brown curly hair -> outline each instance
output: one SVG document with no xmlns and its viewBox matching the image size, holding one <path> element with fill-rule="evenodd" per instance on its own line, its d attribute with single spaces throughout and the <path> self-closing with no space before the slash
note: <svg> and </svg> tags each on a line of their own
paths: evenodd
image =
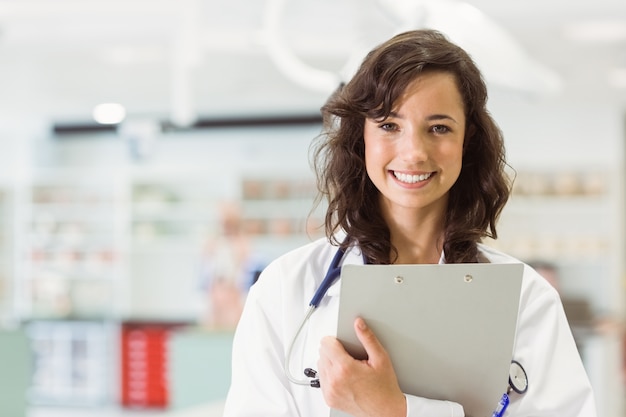
<svg viewBox="0 0 626 417">
<path fill-rule="evenodd" d="M 325 219 L 325 232 L 332 243 L 344 247 L 358 242 L 369 263 L 382 264 L 394 263 L 398 251 L 391 244 L 389 229 L 381 214 L 379 206 L 379 192 L 366 173 L 363 131 L 366 118 L 378 120 L 387 118 L 408 85 L 425 71 L 442 71 L 454 75 L 464 106 L 466 121 L 462 168 L 459 178 L 450 190 L 445 223 L 443 247 L 447 263 L 478 262 L 478 243 L 485 237 L 497 238 L 496 222 L 510 194 L 510 182 L 505 172 L 505 152 L 502 133 L 487 110 L 487 90 L 482 75 L 469 55 L 439 32 L 432 30 L 416 30 L 398 34 L 369 53 L 352 79 L 332 94 L 321 110 L 324 122 L 323 132 L 312 144 L 312 164 L 317 176 L 319 193 L 316 201 L 317 205 L 325 198 L 328 203 Z M 337 241 L 336 232 L 344 230 L 349 239 L 343 242 Z"/>
</svg>

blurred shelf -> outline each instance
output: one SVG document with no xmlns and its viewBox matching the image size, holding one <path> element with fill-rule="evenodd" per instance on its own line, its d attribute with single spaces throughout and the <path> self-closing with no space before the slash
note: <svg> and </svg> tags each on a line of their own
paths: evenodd
<svg viewBox="0 0 626 417">
<path fill-rule="evenodd" d="M 14 284 L 13 280 L 14 272 L 14 262 L 15 238 L 13 229 L 14 225 L 14 194 L 8 188 L 0 188 L 0 318 L 12 317 L 14 313 L 12 310 L 13 304 L 13 292 Z"/>
<path fill-rule="evenodd" d="M 24 263 L 20 270 L 16 303 L 23 318 L 48 317 L 57 319 L 72 317 L 99 318 L 115 314 L 121 309 L 119 292 L 125 275 L 124 259 L 125 249 L 125 211 L 123 186 L 118 177 L 88 170 L 78 171 L 70 169 L 48 171 L 35 176 L 18 203 L 24 207 L 18 219 L 18 227 L 22 231 L 17 249 L 18 255 Z"/>
<path fill-rule="evenodd" d="M 35 368 L 33 369 L 32 382 L 29 394 L 29 403 L 39 405 L 57 405 L 90 406 L 105 405 L 112 400 L 110 385 L 113 378 L 112 369 L 109 365 L 114 356 L 115 331 L 116 326 L 102 320 L 76 320 L 31 320 L 26 325 L 34 357 Z"/>
<path fill-rule="evenodd" d="M 617 246 L 619 238 L 616 234 L 615 226 L 618 216 L 617 209 L 619 196 L 615 194 L 614 175 L 607 171 L 528 171 L 518 172 L 511 198 L 502 213 L 498 226 L 499 239 L 488 243 L 522 259 L 541 259 L 559 262 L 603 263 L 614 257 L 613 248 Z"/>
</svg>

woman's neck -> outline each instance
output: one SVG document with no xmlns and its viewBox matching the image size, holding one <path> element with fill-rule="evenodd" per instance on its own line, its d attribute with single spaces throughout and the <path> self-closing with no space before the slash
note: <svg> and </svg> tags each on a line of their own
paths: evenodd
<svg viewBox="0 0 626 417">
<path fill-rule="evenodd" d="M 400 236 L 396 235 L 392 235 L 392 245 L 397 249 L 397 257 L 394 261 L 395 264 L 435 264 L 439 263 L 443 249 L 442 244 L 442 239 L 438 236 L 430 236 L 427 238 L 421 238 L 416 239 L 409 236 L 402 235 Z"/>
<path fill-rule="evenodd" d="M 390 230 L 391 244 L 397 249 L 397 259 L 392 259 L 395 264 L 427 264 L 439 263 L 443 249 L 444 220 L 440 214 L 426 214 L 416 215 L 416 213 L 407 213 L 403 216 L 397 216 L 387 219 L 388 226 Z"/>
</svg>

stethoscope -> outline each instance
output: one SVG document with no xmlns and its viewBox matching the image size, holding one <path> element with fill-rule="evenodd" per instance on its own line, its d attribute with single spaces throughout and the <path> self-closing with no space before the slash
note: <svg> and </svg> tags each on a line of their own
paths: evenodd
<svg viewBox="0 0 626 417">
<path fill-rule="evenodd" d="M 304 375 L 309 379 L 301 379 L 293 376 L 290 370 L 290 361 L 295 343 L 298 339 L 301 332 L 307 322 L 313 313 L 317 308 L 333 283 L 337 280 L 341 272 L 341 263 L 346 252 L 341 246 L 334 256 L 323 280 L 310 301 L 309 306 L 302 321 L 289 346 L 284 364 L 284 370 L 287 377 L 291 382 L 300 385 L 307 385 L 316 388 L 320 387 L 319 379 L 317 377 L 317 372 L 311 368 L 305 368 Z"/>
<path fill-rule="evenodd" d="M 521 395 L 527 392 L 528 386 L 528 378 L 526 372 L 520 363 L 514 360 L 511 363 L 509 371 L 509 387 L 506 393 L 504 393 L 498 403 L 495 411 L 493 412 L 491 417 L 503 417 L 506 410 L 510 402 L 510 397 L 511 391 Z"/>
<path fill-rule="evenodd" d="M 341 263 L 346 252 L 341 246 L 334 256 L 323 280 L 313 296 L 304 317 L 297 330 L 289 346 L 284 363 L 284 370 L 287 377 L 292 383 L 319 388 L 321 383 L 317 377 L 317 371 L 311 368 L 304 369 L 304 374 L 308 379 L 301 379 L 292 375 L 290 368 L 290 361 L 295 344 L 298 339 L 303 328 L 319 305 L 333 283 L 337 280 L 341 273 Z M 528 380 L 526 372 L 519 362 L 512 360 L 509 372 L 509 387 L 506 393 L 502 397 L 492 417 L 502 417 L 509 404 L 509 394 L 513 391 L 519 394 L 525 393 L 528 388 Z M 367 260 L 363 254 L 365 264 Z"/>
</svg>

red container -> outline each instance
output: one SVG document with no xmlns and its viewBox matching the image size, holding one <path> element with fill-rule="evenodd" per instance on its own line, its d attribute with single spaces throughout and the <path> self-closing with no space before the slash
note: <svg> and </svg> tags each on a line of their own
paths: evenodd
<svg viewBox="0 0 626 417">
<path fill-rule="evenodd" d="M 121 333 L 121 405 L 130 408 L 166 408 L 169 401 L 168 382 L 168 362 L 167 347 L 169 335 L 173 329 L 181 325 L 157 323 L 123 323 Z"/>
</svg>

